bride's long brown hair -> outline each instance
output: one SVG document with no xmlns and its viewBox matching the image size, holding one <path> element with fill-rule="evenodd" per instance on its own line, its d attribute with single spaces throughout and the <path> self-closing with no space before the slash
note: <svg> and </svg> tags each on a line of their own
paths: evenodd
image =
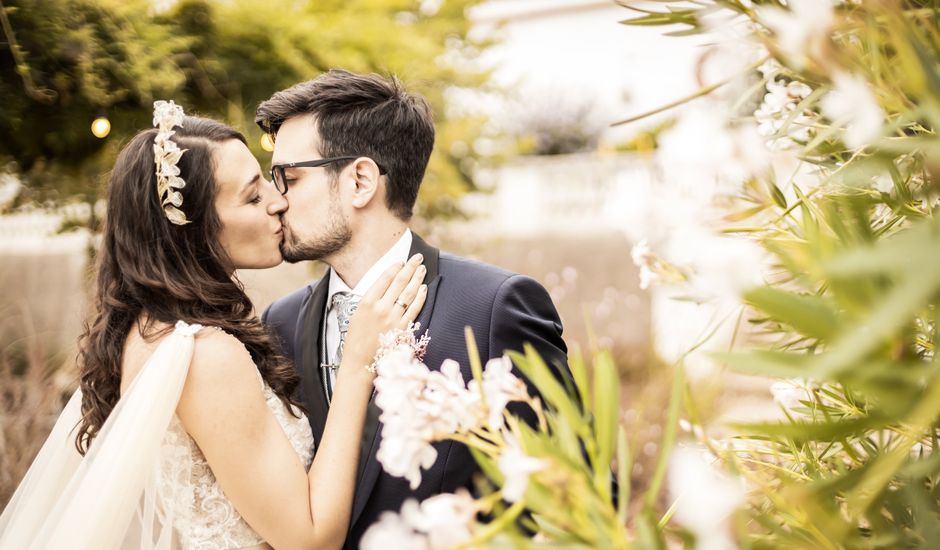
<svg viewBox="0 0 940 550">
<path fill-rule="evenodd" d="M 216 121 L 188 116 L 172 138 L 184 152 L 178 165 L 185 181 L 182 209 L 191 223 L 183 226 L 173 225 L 165 216 L 158 197 L 153 148 L 156 129 L 140 132 L 120 152 L 110 178 L 102 241 L 97 260 L 97 276 L 93 315 L 80 338 L 78 358 L 83 415 L 76 437 L 76 446 L 83 455 L 120 398 L 124 342 L 136 321 L 144 320 L 138 330 L 149 341 L 169 332 L 177 320 L 221 328 L 245 344 L 264 379 L 285 404 L 300 406 L 292 397 L 300 380 L 254 312 L 252 305 L 241 284 L 232 275 L 228 259 L 218 239 L 222 226 L 213 204 L 217 193 L 214 152 L 219 144 L 234 139 L 246 142 L 244 135 Z"/>
</svg>

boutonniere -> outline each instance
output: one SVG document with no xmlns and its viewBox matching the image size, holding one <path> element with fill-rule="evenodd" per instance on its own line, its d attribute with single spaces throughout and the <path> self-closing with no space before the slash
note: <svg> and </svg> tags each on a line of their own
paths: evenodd
<svg viewBox="0 0 940 550">
<path fill-rule="evenodd" d="M 415 336 L 421 327 L 420 323 L 412 323 L 405 329 L 395 329 L 384 334 L 380 335 L 380 345 L 373 361 L 367 368 L 372 374 L 376 373 L 377 366 L 382 359 L 389 353 L 394 350 L 400 350 L 402 346 L 409 347 L 416 361 L 422 361 L 426 353 L 430 338 L 427 331 L 419 337 Z"/>
</svg>

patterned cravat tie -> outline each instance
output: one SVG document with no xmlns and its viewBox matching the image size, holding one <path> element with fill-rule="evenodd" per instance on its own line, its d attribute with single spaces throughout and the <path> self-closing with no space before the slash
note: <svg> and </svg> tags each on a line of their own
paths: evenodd
<svg viewBox="0 0 940 550">
<path fill-rule="evenodd" d="M 359 297 L 349 292 L 339 292 L 333 295 L 331 303 L 331 308 L 336 312 L 340 338 L 333 363 L 335 369 L 341 364 L 346 335 L 349 329 L 350 320 L 357 309 Z M 333 393 L 333 377 L 329 367 L 325 367 L 323 373 L 324 383 L 328 401 L 331 400 Z"/>
</svg>

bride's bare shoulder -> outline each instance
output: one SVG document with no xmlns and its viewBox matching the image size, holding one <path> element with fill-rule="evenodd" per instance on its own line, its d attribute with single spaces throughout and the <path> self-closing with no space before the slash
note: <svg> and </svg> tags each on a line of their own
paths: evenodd
<svg viewBox="0 0 940 550">
<path fill-rule="evenodd" d="M 254 429 L 265 422 L 268 414 L 261 376 L 245 346 L 235 337 L 221 330 L 203 330 L 196 335 L 193 356 L 177 409 L 177 413 L 187 431 L 201 447 L 212 444 L 215 439 L 227 437 L 233 431 L 219 429 L 220 421 L 237 423 L 240 429 Z"/>
<path fill-rule="evenodd" d="M 211 365 L 217 365 L 223 368 L 227 362 L 232 361 L 241 364 L 246 361 L 253 365 L 250 355 L 244 344 L 237 338 L 229 333 L 217 328 L 206 327 L 199 331 L 195 338 L 194 355 L 194 365 L 206 366 Z"/>
<path fill-rule="evenodd" d="M 257 386 L 257 368 L 244 344 L 234 336 L 220 329 L 203 328 L 196 334 L 193 357 L 186 386 L 193 385 L 200 389 L 207 390 L 218 389 L 223 382 L 226 389 L 230 389 L 237 384 L 247 384 L 251 387 Z"/>
</svg>

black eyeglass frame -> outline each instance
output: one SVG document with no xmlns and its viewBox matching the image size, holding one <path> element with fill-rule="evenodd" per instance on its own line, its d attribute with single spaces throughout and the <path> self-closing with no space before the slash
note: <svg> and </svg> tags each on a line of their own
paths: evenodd
<svg viewBox="0 0 940 550">
<path fill-rule="evenodd" d="M 282 195 L 286 195 L 288 188 L 286 183 L 284 171 L 289 168 L 315 167 L 319 167 L 331 164 L 336 162 L 351 161 L 362 157 L 360 156 L 343 156 L 339 157 L 325 158 L 313 160 L 272 165 L 271 170 L 271 178 L 276 188 Z M 379 169 L 381 175 L 387 175 L 387 170 L 381 165 L 376 163 Z"/>
</svg>

